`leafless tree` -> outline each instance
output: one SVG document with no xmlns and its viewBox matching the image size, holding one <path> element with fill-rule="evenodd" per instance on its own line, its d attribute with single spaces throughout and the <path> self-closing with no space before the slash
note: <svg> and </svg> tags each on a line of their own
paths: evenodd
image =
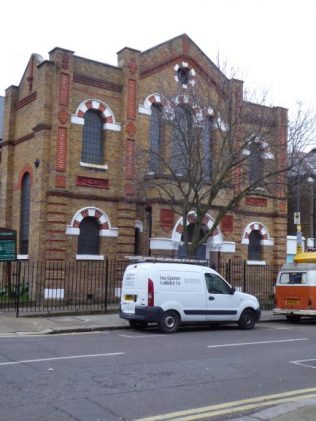
<svg viewBox="0 0 316 421">
<path fill-rule="evenodd" d="M 183 240 L 188 256 L 195 256 L 199 247 L 214 233 L 224 216 L 238 207 L 246 196 L 253 195 L 286 201 L 287 174 L 302 158 L 301 152 L 311 140 L 315 126 L 315 121 L 311 112 L 307 111 L 300 104 L 293 119 L 288 122 L 286 110 L 267 106 L 245 100 L 242 94 L 242 81 L 227 79 L 222 72 L 216 72 L 216 79 L 210 79 L 203 83 L 190 84 L 188 72 L 186 68 L 178 70 L 180 82 L 177 90 L 172 90 L 166 81 L 157 86 L 161 103 L 152 105 L 151 121 L 149 131 L 149 146 L 143 145 L 139 146 L 137 167 L 138 189 L 140 196 L 149 202 L 158 202 L 166 204 L 177 214 L 183 217 Z M 214 219 L 213 225 L 206 230 L 205 222 L 207 215 L 211 212 Z M 194 213 L 195 220 L 191 232 L 187 223 L 188 217 Z"/>
</svg>

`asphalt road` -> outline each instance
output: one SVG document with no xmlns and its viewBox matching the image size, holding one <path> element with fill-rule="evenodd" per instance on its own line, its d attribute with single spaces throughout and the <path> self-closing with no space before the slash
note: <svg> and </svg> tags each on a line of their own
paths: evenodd
<svg viewBox="0 0 316 421">
<path fill-rule="evenodd" d="M 230 414 L 229 403 L 268 395 L 285 396 L 280 394 L 288 391 L 311 388 L 316 388 L 316 321 L 296 324 L 280 323 L 259 323 L 253 331 L 241 331 L 235 325 L 216 328 L 184 328 L 174 335 L 162 335 L 157 330 L 135 331 L 130 329 L 95 333 L 0 338 L 0 421 L 75 420 L 129 420 L 157 416 L 156 420 L 162 420 L 161 414 L 183 411 L 179 419 L 187 420 L 199 407 L 212 407 L 221 404 L 225 411 L 212 416 L 206 415 L 203 419 L 227 419 L 236 417 L 236 413 Z M 256 400 L 251 412 L 255 410 L 262 400 Z M 309 393 L 303 391 L 302 396 Z"/>
</svg>

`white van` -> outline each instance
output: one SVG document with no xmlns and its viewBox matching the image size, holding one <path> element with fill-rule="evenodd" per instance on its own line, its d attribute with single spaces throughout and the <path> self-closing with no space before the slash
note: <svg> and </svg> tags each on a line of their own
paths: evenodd
<svg viewBox="0 0 316 421">
<path fill-rule="evenodd" d="M 257 298 L 251 295 L 236 291 L 234 287 L 230 286 L 217 272 L 208 267 L 190 264 L 178 263 L 162 263 L 159 261 L 155 262 L 134 263 L 128 266 L 124 274 L 122 288 L 120 308 L 120 317 L 129 320 L 130 326 L 136 328 L 146 328 L 149 322 L 157 324 L 161 332 L 172 333 L 177 331 L 180 324 L 190 323 L 237 322 L 241 329 L 252 329 L 260 318 L 261 310 Z"/>
</svg>

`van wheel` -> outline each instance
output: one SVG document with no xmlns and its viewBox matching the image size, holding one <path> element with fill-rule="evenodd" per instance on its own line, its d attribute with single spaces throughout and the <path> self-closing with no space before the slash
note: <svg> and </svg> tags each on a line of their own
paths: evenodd
<svg viewBox="0 0 316 421">
<path fill-rule="evenodd" d="M 247 309 L 243 311 L 241 315 L 238 323 L 240 328 L 244 330 L 249 330 L 254 328 L 255 326 L 256 320 L 256 316 L 255 312 L 249 309 Z"/>
<path fill-rule="evenodd" d="M 166 333 L 175 333 L 178 329 L 180 322 L 180 318 L 178 314 L 174 311 L 168 311 L 164 313 L 163 314 L 158 325 L 161 332 Z"/>
<path fill-rule="evenodd" d="M 147 328 L 148 324 L 147 322 L 143 321 L 129 320 L 129 324 L 131 328 L 138 329 L 143 329 Z"/>
<path fill-rule="evenodd" d="M 286 315 L 287 320 L 292 323 L 296 323 L 299 322 L 301 317 L 299 315 L 295 315 L 293 314 L 291 315 Z"/>
</svg>

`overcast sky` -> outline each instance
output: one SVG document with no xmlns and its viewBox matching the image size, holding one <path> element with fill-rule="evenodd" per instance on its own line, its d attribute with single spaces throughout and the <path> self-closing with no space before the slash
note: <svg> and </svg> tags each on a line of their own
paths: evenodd
<svg viewBox="0 0 316 421">
<path fill-rule="evenodd" d="M 316 47 L 316 0 L 162 0 L 158 1 L 144 0 L 56 0 L 52 1 L 24 0 L 5 0 L 1 3 L 0 42 L 1 64 L 0 95 L 4 95 L 4 90 L 11 85 L 18 85 L 31 54 L 37 53 L 47 60 L 49 51 L 57 46 L 74 51 L 76 55 L 117 66 L 116 52 L 126 46 L 143 51 L 183 33 L 187 34 L 215 64 L 218 56 L 237 71 L 237 76 L 244 80 L 246 88 L 260 92 L 268 90 L 269 104 L 292 109 L 298 99 L 308 107 L 316 109 Z"/>
</svg>

